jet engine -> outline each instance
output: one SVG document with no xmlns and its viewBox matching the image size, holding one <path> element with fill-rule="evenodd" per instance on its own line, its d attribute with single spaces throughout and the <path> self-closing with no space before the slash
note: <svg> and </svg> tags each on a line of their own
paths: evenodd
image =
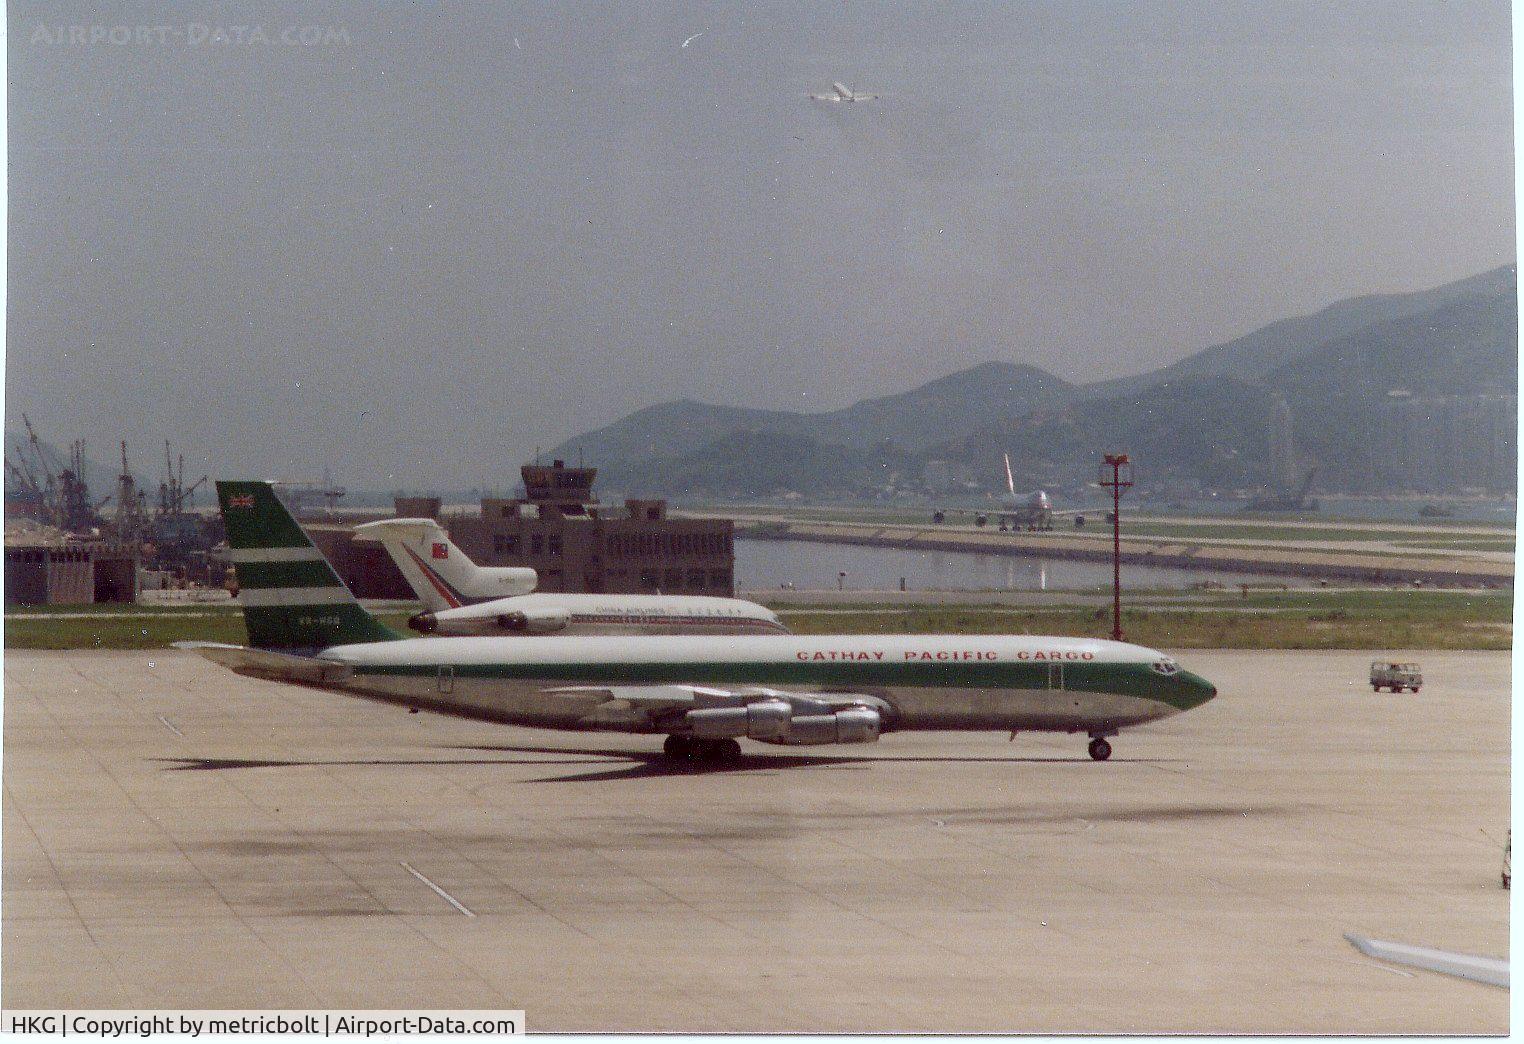
<svg viewBox="0 0 1524 1044">
<path fill-rule="evenodd" d="M 785 745 L 808 745 L 876 742 L 880 737 L 882 718 L 878 711 L 868 707 L 852 707 L 826 714 L 798 716 L 790 719 L 787 731 L 778 737 L 763 741 Z"/>
<path fill-rule="evenodd" d="M 690 711 L 684 716 L 693 736 L 703 738 L 735 738 L 772 739 L 784 733 L 789 727 L 793 708 L 787 701 L 770 699 L 757 701 L 741 707 L 709 708 Z"/>
<path fill-rule="evenodd" d="M 504 631 L 532 634 L 549 634 L 565 629 L 570 621 L 570 611 L 563 608 L 543 608 L 540 609 L 516 610 L 497 616 L 497 623 Z"/>
<path fill-rule="evenodd" d="M 690 711 L 683 717 L 693 736 L 706 739 L 745 738 L 781 745 L 809 745 L 876 742 L 880 735 L 882 719 L 878 711 L 868 707 L 851 707 L 828 713 L 793 715 L 794 708 L 785 700 L 760 700 L 742 707 L 708 708 Z"/>
</svg>

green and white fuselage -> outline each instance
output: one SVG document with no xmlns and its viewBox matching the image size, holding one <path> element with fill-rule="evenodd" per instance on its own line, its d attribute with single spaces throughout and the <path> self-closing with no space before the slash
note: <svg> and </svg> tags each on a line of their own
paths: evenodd
<svg viewBox="0 0 1524 1044">
<path fill-rule="evenodd" d="M 1199 706 L 1216 695 L 1215 687 L 1158 652 L 1135 645 L 1087 638 L 954 635 L 734 635 L 482 637 L 403 638 L 368 616 L 265 483 L 217 483 L 233 560 L 237 566 L 250 647 L 189 642 L 198 652 L 242 674 L 358 695 L 423 710 L 521 726 L 667 734 L 669 753 L 732 756 L 740 738 L 785 745 L 870 742 L 896 730 L 993 730 L 1083 732 L 1092 736 L 1091 756 L 1103 760 L 1111 750 L 1102 737 Z"/>
<path fill-rule="evenodd" d="M 566 729 L 608 729 L 648 733 L 681 731 L 675 712 L 702 704 L 716 706 L 784 692 L 826 706 L 868 705 L 882 708 L 883 730 L 924 729 L 1037 730 L 1107 734 L 1187 710 L 1215 696 L 1215 688 L 1160 653 L 1134 645 L 1091 639 L 994 636 L 899 635 L 783 636 L 444 638 L 337 646 L 317 654 L 349 672 L 337 686 L 354 693 L 438 711 L 518 725 Z"/>
</svg>

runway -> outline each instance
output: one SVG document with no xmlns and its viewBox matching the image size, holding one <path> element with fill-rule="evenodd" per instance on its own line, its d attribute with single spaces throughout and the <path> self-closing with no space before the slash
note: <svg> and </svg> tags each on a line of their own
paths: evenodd
<svg viewBox="0 0 1524 1044">
<path fill-rule="evenodd" d="M 1420 695 L 1370 692 L 1367 652 L 1180 652 L 1182 664 L 1215 682 L 1223 694 L 1203 709 L 1116 737 L 1113 761 L 1091 763 L 1081 737 L 975 734 L 892 734 L 875 746 L 781 749 L 752 744 L 736 769 L 670 771 L 650 738 L 539 732 L 453 720 L 232 675 L 190 654 L 14 651 L 5 657 L 3 1005 L 8 1008 L 524 1008 L 529 1030 L 1507 1033 L 1507 991 L 1384 964 L 1354 952 L 1343 933 L 1493 956 L 1508 954 L 1508 893 L 1498 886 L 1509 807 L 1509 653 L 1411 653 L 1427 674 Z"/>
</svg>

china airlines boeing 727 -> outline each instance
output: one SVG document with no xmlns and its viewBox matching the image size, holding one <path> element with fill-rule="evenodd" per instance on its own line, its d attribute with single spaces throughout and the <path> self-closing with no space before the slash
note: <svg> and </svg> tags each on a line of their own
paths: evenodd
<svg viewBox="0 0 1524 1044">
<path fill-rule="evenodd" d="M 747 600 L 710 596 L 645 594 L 533 593 L 538 577 L 533 569 L 520 567 L 485 567 L 477 565 L 454 543 L 438 520 L 427 518 L 397 518 L 357 525 L 356 540 L 381 542 L 426 608 L 408 621 L 412 630 L 443 635 L 548 634 L 760 634 L 788 632 L 775 613 L 761 605 Z"/>
</svg>

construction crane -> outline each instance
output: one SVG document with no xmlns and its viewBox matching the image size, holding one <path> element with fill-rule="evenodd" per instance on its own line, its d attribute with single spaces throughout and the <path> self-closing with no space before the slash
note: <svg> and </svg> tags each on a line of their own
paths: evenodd
<svg viewBox="0 0 1524 1044">
<path fill-rule="evenodd" d="M 166 439 L 165 446 L 166 477 L 159 487 L 159 502 L 158 511 L 161 516 L 177 515 L 188 512 L 193 505 L 193 497 L 196 490 L 208 481 L 208 476 L 204 475 L 190 486 L 186 486 L 184 480 L 184 454 L 179 455 L 177 462 L 172 459 L 170 442 Z"/>
<path fill-rule="evenodd" d="M 126 441 L 120 442 L 121 456 L 121 467 L 115 495 L 116 502 L 115 523 L 117 539 L 126 542 L 140 541 L 145 530 L 146 512 L 145 505 L 146 495 L 137 489 L 135 480 L 129 470 Z"/>
</svg>

